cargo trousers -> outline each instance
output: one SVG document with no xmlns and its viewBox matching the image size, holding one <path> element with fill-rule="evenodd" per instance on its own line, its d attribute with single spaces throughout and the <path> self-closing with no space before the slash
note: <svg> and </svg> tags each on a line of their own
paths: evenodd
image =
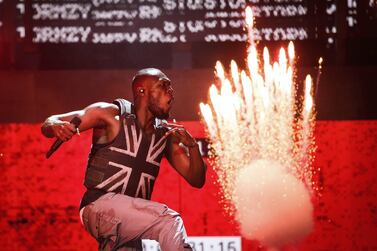
<svg viewBox="0 0 377 251">
<path fill-rule="evenodd" d="M 134 198 L 126 195 L 113 193 L 107 193 L 95 201 L 84 207 L 80 212 L 81 217 L 85 230 L 89 232 L 99 243 L 99 251 L 142 251 L 142 245 L 141 240 L 144 239 L 156 240 L 160 245 L 161 251 L 191 251 L 192 249 L 187 240 L 187 235 L 180 215 L 163 204 L 139 198 Z"/>
</svg>

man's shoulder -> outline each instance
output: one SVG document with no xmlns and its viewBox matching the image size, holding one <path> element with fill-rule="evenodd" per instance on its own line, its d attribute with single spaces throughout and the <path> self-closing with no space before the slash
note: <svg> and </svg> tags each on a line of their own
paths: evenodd
<svg viewBox="0 0 377 251">
<path fill-rule="evenodd" d="M 107 102 L 97 102 L 88 106 L 89 109 L 94 109 L 101 113 L 112 114 L 110 115 L 115 115 L 119 114 L 119 108 L 116 104 Z"/>
</svg>

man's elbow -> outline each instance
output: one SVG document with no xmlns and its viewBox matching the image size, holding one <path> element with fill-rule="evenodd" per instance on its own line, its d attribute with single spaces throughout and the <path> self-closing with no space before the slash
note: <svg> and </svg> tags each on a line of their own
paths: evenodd
<svg viewBox="0 0 377 251">
<path fill-rule="evenodd" d="M 205 184 L 206 180 L 206 175 L 207 167 L 205 163 L 203 163 L 203 167 L 201 175 L 199 175 L 199 177 L 195 180 L 195 184 L 192 184 L 193 187 L 201 189 Z"/>
<path fill-rule="evenodd" d="M 200 189 L 204 187 L 206 179 L 205 180 L 205 175 L 203 178 L 190 182 L 190 185 L 193 187 Z"/>
<path fill-rule="evenodd" d="M 203 188 L 205 184 L 205 180 L 203 180 L 203 182 L 197 184 L 195 187 L 199 189 Z"/>
</svg>

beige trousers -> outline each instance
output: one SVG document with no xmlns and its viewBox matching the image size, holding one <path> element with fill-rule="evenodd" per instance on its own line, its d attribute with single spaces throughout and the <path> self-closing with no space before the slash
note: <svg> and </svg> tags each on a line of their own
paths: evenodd
<svg viewBox="0 0 377 251">
<path fill-rule="evenodd" d="M 192 249 L 188 243 L 186 233 L 182 219 L 178 213 L 170 209 L 164 204 L 114 193 L 107 193 L 92 203 L 83 208 L 82 213 L 82 220 L 85 228 L 99 243 L 99 250 L 102 251 L 128 250 L 142 251 L 142 246 L 141 239 L 149 239 L 158 241 L 162 251 L 188 251 Z"/>
</svg>

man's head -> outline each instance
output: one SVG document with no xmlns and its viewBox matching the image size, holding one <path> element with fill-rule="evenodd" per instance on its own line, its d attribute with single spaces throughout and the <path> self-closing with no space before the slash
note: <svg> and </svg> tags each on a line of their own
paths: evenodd
<svg viewBox="0 0 377 251">
<path fill-rule="evenodd" d="M 132 81 L 132 87 L 135 103 L 137 105 L 144 104 L 153 115 L 158 118 L 163 119 L 168 119 L 170 110 L 172 102 L 174 98 L 173 95 L 173 90 L 171 86 L 170 79 L 161 71 L 157 69 L 153 68 L 147 68 L 141 70 L 137 72 Z"/>
</svg>

